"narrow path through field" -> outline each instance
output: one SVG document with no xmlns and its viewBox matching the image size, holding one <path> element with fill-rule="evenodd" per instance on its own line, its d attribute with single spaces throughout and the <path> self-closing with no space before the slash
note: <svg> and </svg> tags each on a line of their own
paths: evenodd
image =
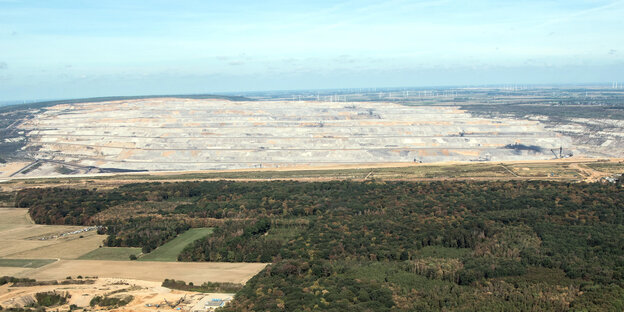
<svg viewBox="0 0 624 312">
<path fill-rule="evenodd" d="M 500 166 L 510 173 L 515 177 L 519 177 L 515 172 L 511 170 L 502 163 L 501 162 Z"/>
</svg>

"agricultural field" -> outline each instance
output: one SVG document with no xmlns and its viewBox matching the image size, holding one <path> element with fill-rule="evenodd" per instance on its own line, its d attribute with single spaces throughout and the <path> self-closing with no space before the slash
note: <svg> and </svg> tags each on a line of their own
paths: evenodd
<svg viewBox="0 0 624 312">
<path fill-rule="evenodd" d="M 96 235 L 95 231 L 88 231 L 72 234 L 67 234 L 85 229 L 85 226 L 66 226 L 62 225 L 56 226 L 34 224 L 32 220 L 28 215 L 27 209 L 5 208 L 0 208 L 0 257 L 4 258 L 25 259 L 53 259 L 57 258 L 68 259 L 74 259 L 102 245 L 103 237 Z"/>
<path fill-rule="evenodd" d="M 33 225 L 34 223 L 30 217 L 25 209 L 11 208 L 0 208 L 0 230 L 5 230 L 22 226 L 27 225 Z"/>
<path fill-rule="evenodd" d="M 61 260 L 54 263 L 30 271 L 26 274 L 20 274 L 20 277 L 26 277 L 38 280 L 61 280 L 69 276 L 75 277 L 79 275 L 86 276 L 94 276 L 108 278 L 123 278 L 156 282 L 161 282 L 167 279 L 172 279 L 182 280 L 200 285 L 205 282 L 227 282 L 243 284 L 267 266 L 263 263 L 225 263 L 153 262 L 90 260 Z"/>
<path fill-rule="evenodd" d="M 42 246 L 7 255 L 7 257 L 30 259 L 44 258 L 67 259 L 76 259 L 85 254 L 103 245 L 103 237 L 93 232 L 82 235 L 84 237 L 78 237 L 66 239 L 62 239 L 55 243 L 46 246 Z"/>
<path fill-rule="evenodd" d="M 137 260 L 142 261 L 163 261 L 174 262 L 178 260 L 178 256 L 184 248 L 196 241 L 205 237 L 212 233 L 213 229 L 211 228 L 193 228 L 179 235 L 172 240 L 157 248 L 149 253 L 142 256 Z"/>
<path fill-rule="evenodd" d="M 108 235 L 98 235 L 94 230 L 68 234 L 85 228 L 85 226 L 47 225 L 34 224 L 28 213 L 28 209 L 20 208 L 0 208 L 0 276 L 12 276 L 47 281 L 64 280 L 69 276 L 99 276 L 104 283 L 110 278 L 116 279 L 123 278 L 125 284 L 128 279 L 135 279 L 134 283 L 142 285 L 148 283 L 150 287 L 142 286 L 131 291 L 125 290 L 119 293 L 128 292 L 136 298 L 130 305 L 141 310 L 142 300 L 155 301 L 145 292 L 156 291 L 166 297 L 168 292 L 175 296 L 174 302 L 185 295 L 189 298 L 183 306 L 191 307 L 212 298 L 231 298 L 233 294 L 204 294 L 200 296 L 193 292 L 171 291 L 161 287 L 154 288 L 166 279 L 183 280 L 201 285 L 206 282 L 243 284 L 267 265 L 262 263 L 190 263 L 166 262 L 166 260 L 176 261 L 177 255 L 187 245 L 210 234 L 213 229 L 207 228 L 196 228 L 185 232 L 154 251 L 157 262 L 149 261 L 138 262 L 129 260 L 129 254 L 141 255 L 141 248 L 125 247 L 102 247 Z M 15 303 L 9 298 L 18 299 L 24 293 L 33 293 L 46 287 L 33 286 L 14 288 L 10 295 L 5 293 L 0 288 L 0 305 L 7 307 Z M 99 291 L 89 292 L 89 285 L 76 285 L 68 288 L 82 295 L 89 293 L 89 300 Z M 77 297 L 78 301 L 70 301 L 84 307 L 89 305 L 88 301 Z"/>
<path fill-rule="evenodd" d="M 30 268 L 36 268 L 58 261 L 55 259 L 0 259 L 0 267 L 9 267 Z"/>
<path fill-rule="evenodd" d="M 128 261 L 131 255 L 137 256 L 141 254 L 141 248 L 129 247 L 101 247 L 79 257 L 78 260 L 107 260 Z"/>
<path fill-rule="evenodd" d="M 68 234 L 77 231 L 84 230 L 85 226 L 43 225 L 34 224 L 28 213 L 28 209 L 10 208 L 0 208 L 0 276 L 27 275 L 38 268 L 47 266 L 61 259 L 75 259 L 97 248 L 102 245 L 104 237 L 95 233 L 95 231 L 90 231 Z"/>
<path fill-rule="evenodd" d="M 178 261 L 178 256 L 184 248 L 196 241 L 205 237 L 212 233 L 213 228 L 192 228 L 178 235 L 174 238 L 161 246 L 148 253 L 143 254 L 141 248 L 133 247 L 104 247 L 96 249 L 78 258 L 81 260 L 112 260 L 125 261 L 129 260 L 131 255 L 134 255 L 138 261 L 151 261 L 174 262 Z"/>
</svg>

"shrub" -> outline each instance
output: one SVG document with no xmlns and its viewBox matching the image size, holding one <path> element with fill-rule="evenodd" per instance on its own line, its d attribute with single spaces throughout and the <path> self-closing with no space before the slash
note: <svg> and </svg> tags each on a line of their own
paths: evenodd
<svg viewBox="0 0 624 312">
<path fill-rule="evenodd" d="M 90 302 L 90 306 L 94 306 L 109 307 L 117 307 L 124 306 L 131 302 L 134 298 L 133 296 L 127 296 L 122 298 L 102 296 L 95 296 Z"/>
<path fill-rule="evenodd" d="M 161 286 L 172 289 L 201 292 L 230 292 L 235 293 L 242 289 L 243 285 L 241 284 L 225 282 L 206 282 L 201 285 L 194 285 L 191 281 L 187 285 L 184 281 L 171 279 L 165 279 Z"/>
<path fill-rule="evenodd" d="M 68 294 L 62 295 L 55 292 L 43 292 L 39 293 L 36 293 L 35 296 L 36 301 L 39 306 L 49 307 L 53 306 L 62 305 L 66 303 L 68 298 L 70 297 Z"/>
<path fill-rule="evenodd" d="M 5 285 L 3 284 L 12 283 L 25 282 L 29 283 L 34 282 L 36 281 L 34 279 L 22 278 L 18 278 L 7 276 L 4 276 L 0 277 L 0 285 Z"/>
</svg>

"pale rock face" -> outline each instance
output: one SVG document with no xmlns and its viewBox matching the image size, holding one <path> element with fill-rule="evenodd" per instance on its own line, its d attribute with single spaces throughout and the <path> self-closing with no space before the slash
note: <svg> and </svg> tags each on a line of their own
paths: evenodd
<svg viewBox="0 0 624 312">
<path fill-rule="evenodd" d="M 559 133 L 561 129 L 548 128 L 539 120 L 523 120 L 507 118 L 478 118 L 453 106 L 406 106 L 382 102 L 361 103 L 262 101 L 235 102 L 223 100 L 170 99 L 172 98 L 116 101 L 53 106 L 20 126 L 27 131 L 30 142 L 27 148 L 37 158 L 97 167 L 136 170 L 194 170 L 280 167 L 306 165 L 405 162 L 434 162 L 443 161 L 552 159 L 550 150 L 561 146 L 567 151 L 577 151 L 570 137 Z M 542 152 L 504 148 L 507 144 L 537 145 L 543 148 Z M 564 131 L 583 132 L 584 127 L 571 125 Z"/>
</svg>

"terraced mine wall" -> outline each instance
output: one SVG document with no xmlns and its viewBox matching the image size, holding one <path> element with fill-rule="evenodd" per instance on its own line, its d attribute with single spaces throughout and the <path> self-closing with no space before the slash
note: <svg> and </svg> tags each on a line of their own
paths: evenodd
<svg viewBox="0 0 624 312">
<path fill-rule="evenodd" d="M 554 158 L 551 149 L 565 148 L 566 153 L 574 151 L 571 139 L 546 128 L 538 121 L 503 118 L 480 118 L 451 106 L 406 106 L 385 102 L 348 103 L 342 102 L 291 101 L 247 101 L 239 102 L 220 99 L 193 99 L 155 98 L 92 103 L 69 104 L 53 106 L 22 124 L 20 128 L 28 133 L 29 142 L 26 148 L 34 158 L 85 166 L 131 170 L 196 170 L 282 167 L 313 165 L 406 162 L 473 161 L 498 161 Z"/>
</svg>

